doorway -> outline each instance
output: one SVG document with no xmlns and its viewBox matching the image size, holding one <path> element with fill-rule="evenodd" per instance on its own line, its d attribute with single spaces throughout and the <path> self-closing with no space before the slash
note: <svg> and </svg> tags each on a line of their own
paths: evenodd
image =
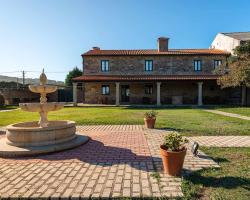
<svg viewBox="0 0 250 200">
<path fill-rule="evenodd" d="M 122 85 L 121 88 L 121 102 L 124 103 L 128 103 L 130 99 L 129 100 L 130 94 L 130 90 L 129 85 Z"/>
</svg>

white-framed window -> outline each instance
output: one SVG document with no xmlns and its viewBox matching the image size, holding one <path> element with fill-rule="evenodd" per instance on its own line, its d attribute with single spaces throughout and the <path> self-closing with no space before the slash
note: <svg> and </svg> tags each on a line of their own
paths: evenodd
<svg viewBox="0 0 250 200">
<path fill-rule="evenodd" d="M 200 60 L 194 60 L 194 71 L 202 71 L 202 61 Z"/>
<path fill-rule="evenodd" d="M 101 71 L 104 72 L 108 72 L 109 70 L 109 60 L 101 60 Z"/>
<path fill-rule="evenodd" d="M 102 95 L 109 95 L 110 94 L 110 90 L 109 85 L 102 85 Z"/>
<path fill-rule="evenodd" d="M 214 60 L 214 69 L 218 68 L 222 63 L 222 60 Z"/>
<path fill-rule="evenodd" d="M 145 94 L 152 94 L 153 92 L 153 85 L 145 85 Z"/>
<path fill-rule="evenodd" d="M 145 71 L 153 71 L 153 60 L 145 60 Z"/>
</svg>

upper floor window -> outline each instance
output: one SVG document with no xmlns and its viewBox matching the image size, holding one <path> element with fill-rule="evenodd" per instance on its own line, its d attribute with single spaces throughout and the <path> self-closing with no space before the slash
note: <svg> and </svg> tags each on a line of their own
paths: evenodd
<svg viewBox="0 0 250 200">
<path fill-rule="evenodd" d="M 222 60 L 214 60 L 214 69 L 216 69 L 218 67 L 222 64 Z"/>
<path fill-rule="evenodd" d="M 110 94 L 110 90 L 109 85 L 102 85 L 102 95 L 109 95 Z"/>
<path fill-rule="evenodd" d="M 145 85 L 145 94 L 152 94 L 153 92 L 153 86 L 151 85 Z"/>
<path fill-rule="evenodd" d="M 153 71 L 153 60 L 145 60 L 145 71 Z"/>
<path fill-rule="evenodd" d="M 194 71 L 201 71 L 202 69 L 202 61 L 200 60 L 194 60 Z"/>
<path fill-rule="evenodd" d="M 101 71 L 105 72 L 109 71 L 109 61 L 107 60 L 101 60 Z"/>
</svg>

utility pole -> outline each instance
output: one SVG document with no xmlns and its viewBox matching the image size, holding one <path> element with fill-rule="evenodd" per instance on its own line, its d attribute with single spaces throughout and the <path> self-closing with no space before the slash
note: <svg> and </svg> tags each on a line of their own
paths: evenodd
<svg viewBox="0 0 250 200">
<path fill-rule="evenodd" d="M 23 81 L 22 79 L 23 84 L 23 88 L 25 84 L 25 71 L 23 69 L 22 74 L 23 79 L 22 77 Z"/>
<path fill-rule="evenodd" d="M 17 89 L 19 89 L 18 76 L 16 82 Z"/>
</svg>

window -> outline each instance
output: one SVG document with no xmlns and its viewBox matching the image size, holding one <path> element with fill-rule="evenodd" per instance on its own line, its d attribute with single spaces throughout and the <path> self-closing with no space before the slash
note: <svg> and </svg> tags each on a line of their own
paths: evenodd
<svg viewBox="0 0 250 200">
<path fill-rule="evenodd" d="M 221 65 L 222 63 L 222 61 L 220 60 L 214 60 L 214 69 L 215 69 Z"/>
<path fill-rule="evenodd" d="M 201 71 L 202 69 L 202 64 L 201 60 L 194 60 L 194 71 Z"/>
<path fill-rule="evenodd" d="M 101 71 L 105 72 L 109 71 L 109 61 L 107 60 L 101 60 Z"/>
<path fill-rule="evenodd" d="M 102 85 L 102 95 L 109 95 L 110 94 L 110 90 L 109 85 Z"/>
<path fill-rule="evenodd" d="M 152 94 L 153 92 L 153 86 L 151 85 L 145 85 L 145 94 Z"/>
<path fill-rule="evenodd" d="M 153 60 L 145 60 L 145 71 L 153 71 Z"/>
</svg>

